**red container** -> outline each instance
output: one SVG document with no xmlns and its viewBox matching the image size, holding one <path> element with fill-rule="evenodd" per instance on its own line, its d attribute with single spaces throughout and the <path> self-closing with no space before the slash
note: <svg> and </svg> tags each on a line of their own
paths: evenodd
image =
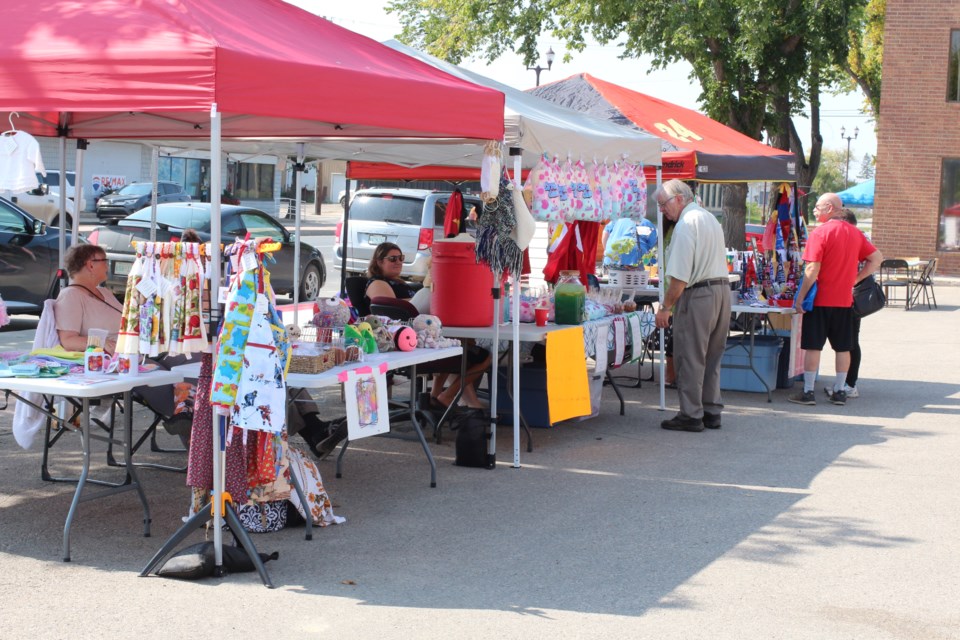
<svg viewBox="0 0 960 640">
<path fill-rule="evenodd" d="M 434 284 L 430 305 L 432 314 L 438 316 L 443 326 L 486 327 L 493 324 L 493 273 L 487 265 L 476 263 L 475 244 L 468 242 L 436 241 L 432 248 L 432 276 Z"/>
</svg>

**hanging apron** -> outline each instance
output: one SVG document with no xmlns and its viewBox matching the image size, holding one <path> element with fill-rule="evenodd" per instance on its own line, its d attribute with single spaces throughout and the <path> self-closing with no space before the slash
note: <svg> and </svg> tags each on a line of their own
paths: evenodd
<svg viewBox="0 0 960 640">
<path fill-rule="evenodd" d="M 260 290 L 257 295 L 253 317 L 242 359 L 241 372 L 231 418 L 232 426 L 252 430 L 279 433 L 284 425 L 286 413 L 286 388 L 280 354 L 276 346 L 268 315 L 269 304 L 266 295 Z M 261 276 L 261 289 L 263 280 Z"/>
</svg>

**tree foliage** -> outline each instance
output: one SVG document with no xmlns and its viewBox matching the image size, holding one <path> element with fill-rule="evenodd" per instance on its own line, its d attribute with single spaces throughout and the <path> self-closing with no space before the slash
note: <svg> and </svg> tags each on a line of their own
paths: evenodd
<svg viewBox="0 0 960 640">
<path fill-rule="evenodd" d="M 810 160 L 801 166 L 800 185 L 810 185 L 820 160 L 819 99 L 820 89 L 840 79 L 839 64 L 848 58 L 849 30 L 856 28 L 868 0 L 391 0 L 386 10 L 397 14 L 402 26 L 401 40 L 454 63 L 474 54 L 492 61 L 508 50 L 520 54 L 530 66 L 538 60 L 538 41 L 545 33 L 566 42 L 567 55 L 584 49 L 588 36 L 602 44 L 616 43 L 622 47 L 622 60 L 652 55 L 654 68 L 662 68 L 681 60 L 688 62 L 703 91 L 699 100 L 706 115 L 758 140 L 767 129 L 775 146 L 795 152 L 798 158 L 807 158 L 791 119 L 809 101 L 812 112 Z M 739 185 L 725 195 L 724 231 L 731 246 L 742 245 L 746 189 Z"/>
<path fill-rule="evenodd" d="M 876 156 L 869 153 L 865 153 L 860 163 L 860 169 L 857 177 L 861 180 L 868 180 L 874 177 L 875 173 Z"/>
<path fill-rule="evenodd" d="M 818 195 L 830 192 L 836 193 L 845 189 L 846 151 L 842 150 L 825 149 L 822 154 L 820 168 L 812 186 L 813 192 Z"/>
<path fill-rule="evenodd" d="M 879 118 L 882 71 L 883 45 L 883 34 L 885 19 L 886 0 L 869 0 L 867 6 L 857 14 L 849 30 L 850 47 L 846 60 L 841 61 L 840 66 L 849 79 L 842 87 L 848 90 L 856 87 L 864 93 L 866 105 L 875 121 Z"/>
</svg>

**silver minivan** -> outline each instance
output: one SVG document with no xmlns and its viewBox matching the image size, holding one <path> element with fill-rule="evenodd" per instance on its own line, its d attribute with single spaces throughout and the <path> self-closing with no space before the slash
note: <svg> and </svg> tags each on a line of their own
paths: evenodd
<svg viewBox="0 0 960 640">
<path fill-rule="evenodd" d="M 351 198 L 349 214 L 346 270 L 350 276 L 364 274 L 375 247 L 384 242 L 392 242 L 399 246 L 405 257 L 401 277 L 421 282 L 426 275 L 434 239 L 443 237 L 444 218 L 451 193 L 416 189 L 371 188 L 358 190 Z M 343 219 L 336 227 L 336 249 L 333 264 L 335 270 L 342 269 L 342 231 Z M 463 193 L 465 211 L 475 208 L 478 215 L 483 208 L 478 194 Z M 474 222 L 468 219 L 466 232 L 473 233 Z"/>
</svg>

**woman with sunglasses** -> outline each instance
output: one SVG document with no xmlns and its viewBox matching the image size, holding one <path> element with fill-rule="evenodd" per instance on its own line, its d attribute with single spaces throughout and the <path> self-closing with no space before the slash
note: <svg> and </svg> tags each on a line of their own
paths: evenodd
<svg viewBox="0 0 960 640">
<path fill-rule="evenodd" d="M 415 293 L 412 287 L 400 278 L 404 257 L 399 247 L 393 243 L 385 242 L 377 246 L 368 265 L 368 281 L 365 295 L 370 300 L 380 297 L 394 298 L 411 301 L 417 309 L 424 309 L 429 304 L 426 296 L 416 296 L 424 299 L 422 303 L 414 298 Z M 468 384 L 464 387 L 461 402 L 472 408 L 483 408 L 487 406 L 476 396 L 475 385 L 490 363 L 490 355 L 487 350 L 470 345 L 467 349 L 467 378 Z M 448 377 L 447 373 L 438 372 L 431 393 L 430 401 L 438 408 L 445 408 L 455 398 L 460 386 L 458 375 L 449 375 L 450 383 L 444 390 L 443 386 Z M 459 356 L 449 363 L 442 361 L 436 364 L 442 367 L 450 366 L 459 371 Z M 428 290 L 421 290 L 424 294 L 428 294 Z"/>
</svg>

